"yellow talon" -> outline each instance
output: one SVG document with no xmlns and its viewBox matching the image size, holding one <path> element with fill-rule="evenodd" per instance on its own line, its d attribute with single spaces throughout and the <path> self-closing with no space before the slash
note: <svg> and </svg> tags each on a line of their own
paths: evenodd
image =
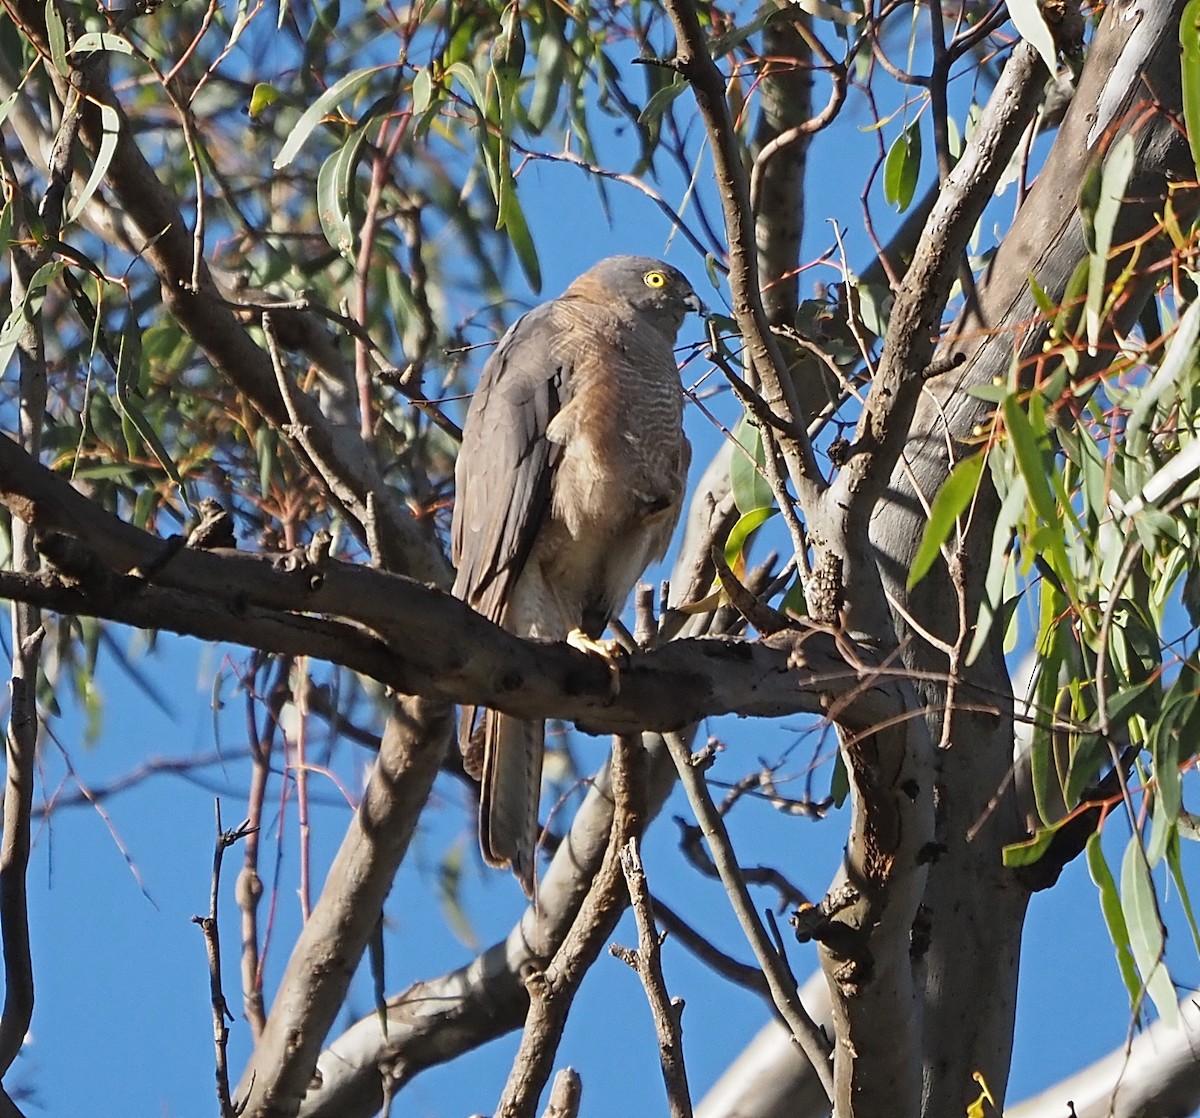
<svg viewBox="0 0 1200 1118">
<path fill-rule="evenodd" d="M 603 660 L 610 673 L 610 684 L 613 695 L 619 693 L 620 685 L 620 666 L 628 659 L 628 655 L 623 647 L 615 640 L 602 640 L 590 637 L 582 629 L 576 628 L 570 631 L 565 638 L 567 643 L 578 650 L 598 657 Z"/>
</svg>

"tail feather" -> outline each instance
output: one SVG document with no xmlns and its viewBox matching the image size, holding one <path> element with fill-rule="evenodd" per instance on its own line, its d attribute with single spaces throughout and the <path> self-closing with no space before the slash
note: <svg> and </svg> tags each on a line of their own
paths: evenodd
<svg viewBox="0 0 1200 1118">
<path fill-rule="evenodd" d="M 489 864 L 500 866 L 510 865 L 527 895 L 533 897 L 536 867 L 535 851 L 539 830 L 538 818 L 545 729 L 543 722 L 518 720 L 488 710 L 485 714 L 483 767 L 480 813 L 480 839 L 483 855 Z"/>
</svg>

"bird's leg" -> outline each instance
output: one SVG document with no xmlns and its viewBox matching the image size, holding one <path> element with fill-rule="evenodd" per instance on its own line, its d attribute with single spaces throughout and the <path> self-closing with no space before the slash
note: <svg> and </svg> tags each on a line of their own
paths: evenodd
<svg viewBox="0 0 1200 1118">
<path fill-rule="evenodd" d="M 568 632 L 565 639 L 567 643 L 578 650 L 601 658 L 610 672 L 610 687 L 613 695 L 618 694 L 620 689 L 620 667 L 628 661 L 628 653 L 616 640 L 603 640 L 591 637 L 582 628 L 576 627 Z"/>
</svg>

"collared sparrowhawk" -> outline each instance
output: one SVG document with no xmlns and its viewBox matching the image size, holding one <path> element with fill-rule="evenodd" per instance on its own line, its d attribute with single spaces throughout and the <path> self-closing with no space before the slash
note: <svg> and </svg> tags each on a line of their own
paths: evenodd
<svg viewBox="0 0 1200 1118">
<path fill-rule="evenodd" d="M 573 282 L 563 295 L 525 314 L 508 330 L 485 365 L 466 418 L 457 467 L 451 543 L 457 574 L 453 592 L 483 615 L 519 636 L 556 641 L 578 632 L 595 641 L 649 564 L 664 555 L 682 506 L 691 448 L 682 430 L 682 393 L 673 348 L 686 312 L 704 310 L 686 278 L 672 266 L 644 256 L 615 256 L 600 262 Z M 480 839 L 488 863 L 511 866 L 528 894 L 533 889 L 545 723 L 520 720 L 489 710 L 484 712 Z M 464 742 L 475 717 L 473 708 L 463 715 Z"/>
</svg>

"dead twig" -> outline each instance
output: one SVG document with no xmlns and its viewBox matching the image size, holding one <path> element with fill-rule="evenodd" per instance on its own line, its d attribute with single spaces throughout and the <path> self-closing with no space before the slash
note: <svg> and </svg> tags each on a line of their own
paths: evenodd
<svg viewBox="0 0 1200 1118">
<path fill-rule="evenodd" d="M 616 945 L 610 947 L 611 954 L 625 962 L 637 973 L 646 991 L 658 1039 L 660 1062 L 672 1118 L 691 1118 L 693 1112 L 683 1052 L 681 1018 L 684 1005 L 683 1000 L 669 998 L 662 968 L 661 947 L 665 934 L 658 933 L 654 923 L 653 905 L 648 888 L 636 837 L 631 837 L 619 853 L 638 932 L 638 947 L 636 951 Z"/>
<path fill-rule="evenodd" d="M 629 839 L 639 833 L 644 823 L 644 754 L 639 737 L 618 736 L 613 738 L 612 771 L 614 818 L 603 862 L 568 934 L 544 970 L 530 972 L 525 983 L 530 996 L 530 1006 L 519 1050 L 495 1113 L 496 1118 L 532 1118 L 539 1095 L 549 1076 L 568 1012 L 585 973 L 590 968 L 614 930 L 628 900 L 619 853 Z"/>
<path fill-rule="evenodd" d="M 220 948 L 218 921 L 219 886 L 221 869 L 225 850 L 254 831 L 246 821 L 229 832 L 222 828 L 219 798 L 215 806 L 217 831 L 213 862 L 209 913 L 205 916 L 193 916 L 192 921 L 200 927 L 204 935 L 209 964 L 210 992 L 214 1032 L 215 1067 L 218 1099 L 222 1118 L 235 1118 L 242 1113 L 242 1107 L 234 1107 L 230 1092 L 227 1057 L 227 1047 L 229 1031 L 227 1021 L 234 1021 L 224 996 L 221 981 Z"/>
<path fill-rule="evenodd" d="M 708 843 L 713 859 L 739 921 L 767 979 L 775 1006 L 813 1067 L 831 1101 L 834 1088 L 830 1043 L 825 1035 L 803 1008 L 788 967 L 771 943 L 751 899 L 737 862 L 724 824 L 705 783 L 703 767 L 696 764 L 684 739 L 679 734 L 667 733 L 663 735 L 690 803 Z"/>
</svg>

